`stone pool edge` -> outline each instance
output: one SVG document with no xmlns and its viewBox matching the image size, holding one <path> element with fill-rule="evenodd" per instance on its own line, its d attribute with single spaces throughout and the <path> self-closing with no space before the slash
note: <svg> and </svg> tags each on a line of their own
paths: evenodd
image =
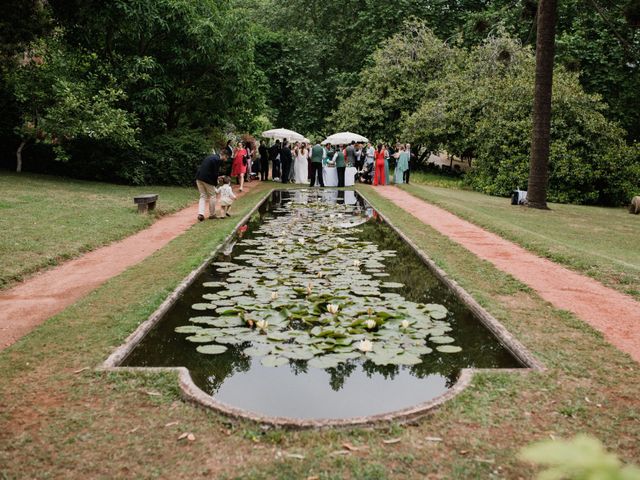
<svg viewBox="0 0 640 480">
<path fill-rule="evenodd" d="M 187 367 L 124 367 L 119 365 L 145 336 L 162 318 L 181 295 L 210 263 L 235 237 L 239 228 L 246 224 L 249 220 L 270 197 L 276 187 L 265 194 L 249 212 L 239 221 L 234 229 L 206 259 L 183 280 L 148 319 L 140 325 L 126 339 L 96 370 L 107 372 L 164 372 L 177 373 L 183 399 L 198 406 L 212 409 L 228 417 L 260 423 L 274 427 L 298 429 L 339 427 L 370 427 L 391 422 L 402 424 L 416 420 L 430 413 L 465 390 L 472 382 L 474 373 L 488 372 L 493 373 L 525 373 L 531 371 L 544 371 L 544 367 L 501 323 L 490 314 L 468 293 L 442 270 L 384 215 L 376 210 L 380 218 L 410 246 L 433 273 L 471 310 L 499 341 L 526 368 L 510 369 L 486 369 L 464 368 L 453 386 L 441 395 L 430 400 L 410 407 L 382 414 L 344 419 L 301 419 L 267 416 L 232 406 L 219 401 L 199 388 L 193 381 Z M 372 208 L 373 204 L 361 192 L 354 189 Z"/>
</svg>

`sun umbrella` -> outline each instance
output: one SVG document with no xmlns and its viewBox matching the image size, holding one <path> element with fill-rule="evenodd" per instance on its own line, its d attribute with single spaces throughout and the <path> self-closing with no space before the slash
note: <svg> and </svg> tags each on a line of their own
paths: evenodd
<svg viewBox="0 0 640 480">
<path fill-rule="evenodd" d="M 350 132 L 340 132 L 330 136 L 325 139 L 322 143 L 323 144 L 331 143 L 332 145 L 349 144 L 353 141 L 360 143 L 364 143 L 369 142 L 367 138 L 357 134 Z"/>
<path fill-rule="evenodd" d="M 275 129 L 264 131 L 261 135 L 266 138 L 279 139 L 283 140 L 296 141 L 304 141 L 305 137 L 297 132 L 290 130 L 281 128 L 279 129 Z"/>
</svg>

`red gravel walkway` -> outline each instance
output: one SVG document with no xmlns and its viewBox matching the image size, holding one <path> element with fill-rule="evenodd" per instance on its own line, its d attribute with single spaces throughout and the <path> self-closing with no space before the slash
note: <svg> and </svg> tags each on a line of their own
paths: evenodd
<svg viewBox="0 0 640 480">
<path fill-rule="evenodd" d="M 490 262 L 499 269 L 513 276 L 536 291 L 541 297 L 558 308 L 569 311 L 602 333 L 609 342 L 635 359 L 640 363 L 640 303 L 630 297 L 604 286 L 598 282 L 531 253 L 512 243 L 482 229 L 440 208 L 419 199 L 395 187 L 380 187 L 375 191 L 436 230 L 464 247 L 479 257 Z"/>
<path fill-rule="evenodd" d="M 189 229 L 197 220 L 197 203 L 176 213 L 162 218 L 148 228 L 122 240 L 98 249 L 35 276 L 8 290 L 0 292 L 0 351 L 14 343 L 49 318 L 60 312 L 111 278 L 118 275 L 128 268 L 140 262 Z M 245 193 L 257 184 L 253 182 L 245 185 Z M 194 198 L 198 193 L 194 188 Z"/>
</svg>

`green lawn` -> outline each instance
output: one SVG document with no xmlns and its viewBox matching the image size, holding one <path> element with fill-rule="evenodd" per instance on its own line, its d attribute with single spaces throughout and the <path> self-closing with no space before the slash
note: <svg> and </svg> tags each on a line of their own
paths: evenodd
<svg viewBox="0 0 640 480">
<path fill-rule="evenodd" d="M 360 429 L 293 432 L 263 429 L 254 424 L 230 420 L 214 412 L 182 402 L 175 374 L 100 373 L 93 370 L 159 305 L 173 288 L 232 230 L 240 215 L 250 209 L 270 186 L 260 185 L 235 203 L 236 219 L 198 224 L 147 259 L 113 279 L 0 354 L 0 479 L 28 478 L 147 478 L 328 479 L 424 479 L 531 478 L 533 468 L 516 460 L 517 450 L 535 440 L 571 436 L 578 432 L 590 432 L 627 462 L 640 458 L 637 398 L 640 371 L 631 359 L 605 342 L 597 332 L 566 313 L 554 309 L 523 285 L 479 259 L 377 195 L 372 187 L 362 187 L 371 201 L 524 343 L 548 368 L 546 372 L 523 374 L 485 373 L 476 376 L 471 387 L 431 415 L 406 427 L 392 425 L 373 430 Z M 182 432 L 193 432 L 196 441 L 177 440 Z M 360 450 L 351 452 L 343 448 L 346 443 Z"/>
<path fill-rule="evenodd" d="M 432 185 L 412 184 L 401 187 L 412 195 L 442 207 L 451 212 L 518 244 L 531 251 L 590 276 L 611 287 L 640 299 L 640 216 L 630 215 L 626 209 L 556 204 L 549 204 L 551 211 L 543 211 L 510 205 L 510 199 L 485 195 L 477 192 L 452 188 L 442 188 Z"/>
<path fill-rule="evenodd" d="M 133 187 L 29 174 L 19 174 L 0 172 L 0 289 L 5 288 L 29 274 L 127 236 L 150 225 L 161 215 L 176 211 L 197 200 L 197 190 L 180 187 Z M 133 196 L 142 193 L 159 193 L 156 215 L 139 215 L 133 202 Z"/>
</svg>

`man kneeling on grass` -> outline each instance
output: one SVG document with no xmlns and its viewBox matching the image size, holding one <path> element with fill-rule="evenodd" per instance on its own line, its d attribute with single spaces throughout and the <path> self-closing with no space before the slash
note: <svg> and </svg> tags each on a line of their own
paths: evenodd
<svg viewBox="0 0 640 480">
<path fill-rule="evenodd" d="M 227 150 L 223 150 L 220 155 L 213 153 L 205 158 L 197 171 L 196 180 L 197 187 L 200 194 L 198 214 L 197 219 L 202 222 L 205 218 L 205 209 L 208 201 L 209 207 L 209 219 L 216 219 L 216 187 L 218 183 L 218 178 L 221 161 L 226 161 L 228 156 Z"/>
</svg>

